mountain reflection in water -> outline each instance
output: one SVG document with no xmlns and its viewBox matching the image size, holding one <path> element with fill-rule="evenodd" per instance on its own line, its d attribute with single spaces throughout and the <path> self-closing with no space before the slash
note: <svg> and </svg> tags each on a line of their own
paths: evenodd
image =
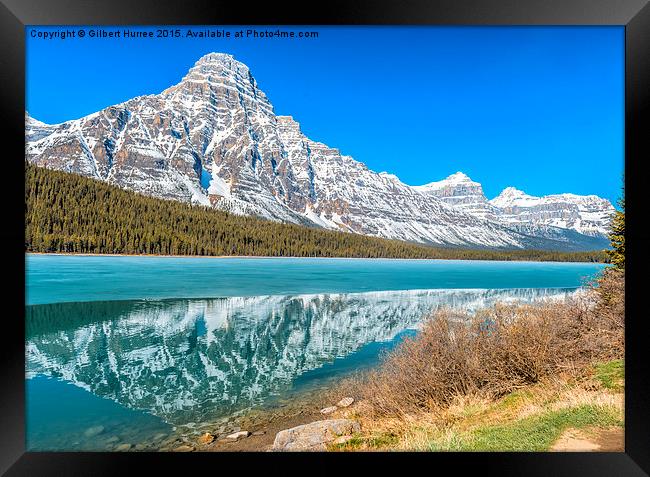
<svg viewBox="0 0 650 477">
<path fill-rule="evenodd" d="M 289 390 L 296 378 L 354 353 L 369 343 L 389 342 L 408 329 L 415 329 L 426 314 L 442 306 L 472 311 L 499 301 L 530 301 L 544 298 L 561 299 L 576 289 L 538 288 L 534 289 L 468 290 L 426 290 L 284 296 L 241 297 L 147 301 L 116 301 L 33 305 L 27 307 L 27 378 L 43 374 L 68 382 L 128 408 L 145 411 L 176 425 L 192 422 L 202 422 L 262 403 Z"/>
</svg>

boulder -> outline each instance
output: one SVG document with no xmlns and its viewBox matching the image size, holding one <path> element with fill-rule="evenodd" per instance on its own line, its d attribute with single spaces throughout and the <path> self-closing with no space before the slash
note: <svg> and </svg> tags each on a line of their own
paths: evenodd
<svg viewBox="0 0 650 477">
<path fill-rule="evenodd" d="M 320 413 L 325 415 L 330 414 L 335 411 L 337 410 L 337 406 L 331 406 L 320 410 Z"/>
<path fill-rule="evenodd" d="M 238 440 L 242 438 L 248 437 L 251 433 L 248 431 L 239 431 L 231 434 L 227 435 L 225 439 L 232 440 Z"/>
<path fill-rule="evenodd" d="M 346 397 L 342 399 L 335 405 L 338 407 L 347 407 L 354 403 L 354 398 L 350 397 Z"/>
<path fill-rule="evenodd" d="M 310 423 L 281 431 L 276 435 L 272 449 L 275 451 L 323 451 L 327 449 L 327 444 L 331 443 L 341 436 L 346 436 L 360 431 L 360 426 L 358 422 L 348 419 L 330 419 Z"/>
</svg>

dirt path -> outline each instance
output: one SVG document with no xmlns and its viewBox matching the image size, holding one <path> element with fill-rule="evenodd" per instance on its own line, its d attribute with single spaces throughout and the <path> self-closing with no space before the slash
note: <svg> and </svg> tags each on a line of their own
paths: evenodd
<svg viewBox="0 0 650 477">
<path fill-rule="evenodd" d="M 624 429 L 620 427 L 611 427 L 609 428 L 592 428 L 583 430 L 573 429 L 569 429 L 565 431 L 555 444 L 551 447 L 550 451 L 575 451 L 624 452 Z"/>
</svg>

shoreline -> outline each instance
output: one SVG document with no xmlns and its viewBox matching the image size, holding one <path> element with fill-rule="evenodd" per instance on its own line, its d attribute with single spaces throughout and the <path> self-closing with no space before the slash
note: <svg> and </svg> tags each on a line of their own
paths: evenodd
<svg viewBox="0 0 650 477">
<path fill-rule="evenodd" d="M 316 257 L 294 256 L 267 256 L 245 255 L 175 255 L 153 254 L 98 254 L 86 253 L 64 252 L 25 252 L 25 255 L 65 256 L 103 257 L 140 257 L 163 258 L 195 258 L 218 259 L 235 259 L 239 258 L 244 259 L 327 259 L 350 260 L 398 260 L 419 261 L 442 260 L 465 260 L 463 259 L 432 259 L 412 258 L 414 259 L 402 258 L 378 257 L 377 258 L 363 257 Z M 495 262 L 500 260 L 491 260 Z"/>
<path fill-rule="evenodd" d="M 425 427 L 414 427 L 407 421 L 402 421 L 388 433 L 397 438 L 394 442 L 389 440 L 381 444 L 381 438 L 387 436 L 385 423 L 397 424 L 393 418 L 372 417 L 363 413 L 364 400 L 354 400 L 351 408 L 337 408 L 332 412 L 324 414 L 320 410 L 331 405 L 339 398 L 333 394 L 338 384 L 334 381 L 303 395 L 295 395 L 282 403 L 268 408 L 254 408 L 229 421 L 225 433 L 220 420 L 205 423 L 193 432 L 176 433 L 163 440 L 154 439 L 146 443 L 130 444 L 129 452 L 279 452 L 272 447 L 278 432 L 315 422 L 333 419 L 351 419 L 361 424 L 362 432 L 356 436 L 356 441 L 335 445 L 326 451 L 389 451 L 408 450 L 406 437 L 409 432 L 433 439 L 440 439 L 431 428 L 432 419 L 441 417 L 428 413 L 419 414 Z M 593 377 L 586 384 L 567 375 L 557 375 L 555 380 L 548 377 L 523 387 L 523 392 L 515 390 L 500 398 L 461 405 L 464 413 L 459 426 L 452 426 L 451 431 L 467 440 L 467 427 L 490 429 L 494 427 L 494 417 L 503 428 L 515 428 L 527 422 L 525 411 L 527 407 L 535 418 L 541 420 L 553 419 L 554 413 L 567 413 L 558 435 L 550 439 L 548 451 L 589 450 L 624 451 L 623 425 L 615 423 L 600 424 L 595 417 L 603 413 L 623 412 L 624 391 L 607 387 L 601 377 Z M 578 417 L 573 416 L 582 409 L 577 405 L 571 405 L 571 398 L 580 400 L 582 405 L 588 407 L 589 418 L 593 421 L 583 425 Z M 500 451 L 529 450 L 531 443 L 522 437 L 513 444 L 519 448 L 511 449 L 505 448 Z M 247 436 L 229 440 L 226 435 L 240 431 L 249 431 Z M 548 409 L 549 390 L 560 395 L 552 399 L 557 408 Z M 584 427 L 587 431 L 586 437 L 579 440 L 571 435 Z M 592 362 L 583 369 L 583 376 L 591 375 L 588 369 L 597 369 L 597 362 Z M 584 440 L 598 441 L 604 449 L 584 447 L 593 444 Z M 602 432 L 614 435 L 606 442 L 599 436 Z M 502 413 L 507 408 L 523 413 Z M 409 450 L 421 451 L 430 449 L 417 448 Z M 452 447 L 437 451 L 456 450 Z M 202 440 L 208 433 L 209 441 Z M 539 435 L 540 429 L 531 429 Z M 481 414 L 489 417 L 481 420 Z M 468 446 L 465 450 L 477 450 Z"/>
<path fill-rule="evenodd" d="M 283 430 L 328 418 L 319 411 L 329 404 L 328 395 L 336 384 L 337 380 L 315 388 L 298 391 L 269 406 L 254 407 L 227 417 L 205 422 L 193 430 L 171 432 L 165 439 L 158 440 L 154 437 L 146 442 L 132 443 L 128 451 L 179 452 L 219 452 L 270 451 L 277 433 Z M 234 440 L 227 439 L 226 435 L 241 431 L 249 431 L 248 436 Z M 201 437 L 208 433 L 213 440 L 208 442 L 202 442 Z"/>
<path fill-rule="evenodd" d="M 91 257 L 162 258 L 212 259 L 293 259 L 338 260 L 401 261 L 417 262 L 422 261 L 436 261 L 485 262 L 551 263 L 564 264 L 592 264 L 609 265 L 605 262 L 583 261 L 536 260 L 501 259 L 481 259 L 473 258 L 469 259 L 459 258 L 403 258 L 381 257 L 316 257 L 294 256 L 266 256 L 244 255 L 174 255 L 152 254 L 100 254 L 68 252 L 25 252 L 25 256 L 33 255 L 36 256 L 68 256 Z"/>
</svg>

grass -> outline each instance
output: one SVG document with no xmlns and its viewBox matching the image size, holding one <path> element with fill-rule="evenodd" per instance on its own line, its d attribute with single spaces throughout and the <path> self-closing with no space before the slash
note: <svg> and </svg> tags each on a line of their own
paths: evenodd
<svg viewBox="0 0 650 477">
<path fill-rule="evenodd" d="M 407 449 L 426 451 L 548 451 L 567 428 L 580 429 L 595 427 L 603 428 L 614 426 L 623 427 L 623 419 L 619 410 L 611 406 L 585 404 L 569 408 L 545 411 L 539 414 L 497 425 L 482 425 L 465 432 L 454 429 L 433 430 L 424 428 L 410 429 L 411 437 L 405 439 Z M 385 433 L 371 436 L 356 435 L 346 443 L 331 445 L 329 450 L 345 451 L 395 449 L 404 448 L 404 444 L 397 446 L 401 438 L 394 434 Z"/>
<path fill-rule="evenodd" d="M 528 402 L 536 397 L 529 389 L 522 389 L 510 393 L 494 403 L 489 409 L 489 413 L 501 415 L 512 415 L 517 413 L 521 407 L 522 407 Z"/>
<path fill-rule="evenodd" d="M 457 451 L 547 451 L 566 429 L 571 428 L 580 429 L 591 426 L 603 427 L 614 426 L 622 426 L 623 422 L 616 410 L 610 407 L 593 405 L 584 405 L 576 407 L 545 412 L 540 414 L 502 425 L 480 427 L 472 432 L 469 436 L 464 436 L 459 439 Z"/>
<path fill-rule="evenodd" d="M 380 433 L 375 435 L 365 436 L 357 434 L 348 441 L 340 444 L 331 444 L 327 450 L 334 451 L 369 450 L 390 447 L 396 444 L 399 440 L 398 436 L 390 433 Z"/>
<path fill-rule="evenodd" d="M 480 412 L 475 412 L 468 416 L 462 412 L 456 413 L 461 419 L 451 420 L 449 424 L 415 432 L 407 430 L 399 448 L 428 451 L 548 451 L 567 429 L 590 429 L 624 425 L 622 393 L 612 393 L 608 390 L 601 389 L 588 391 L 582 388 L 578 381 L 571 379 L 546 381 L 509 394 L 493 403 L 486 404 Z"/>
<path fill-rule="evenodd" d="M 593 381 L 568 376 L 564 378 L 553 378 L 512 392 L 495 401 L 469 396 L 454 402 L 444 414 L 419 413 L 402 419 L 361 419 L 363 432 L 356 435 L 346 443 L 333 445 L 328 448 L 334 451 L 386 451 L 548 451 L 567 429 L 579 429 L 588 433 L 592 430 L 624 425 L 622 388 L 609 388 L 605 383 L 592 387 Z M 603 374 L 620 376 L 620 362 L 597 363 L 593 368 L 618 371 Z"/>
<path fill-rule="evenodd" d="M 613 391 L 622 391 L 624 388 L 624 380 L 625 376 L 624 365 L 624 360 L 618 359 L 602 363 L 599 363 L 594 366 L 594 377 L 600 382 L 603 387 Z"/>
</svg>

